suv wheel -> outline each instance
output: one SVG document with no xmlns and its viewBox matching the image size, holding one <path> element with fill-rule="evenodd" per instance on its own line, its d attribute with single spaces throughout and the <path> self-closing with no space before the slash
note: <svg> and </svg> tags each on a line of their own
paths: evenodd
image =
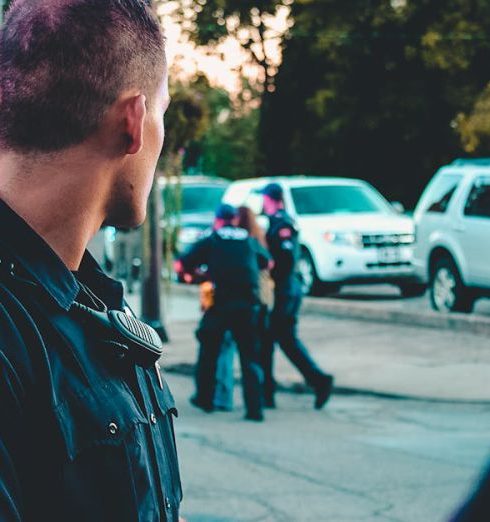
<svg viewBox="0 0 490 522">
<path fill-rule="evenodd" d="M 452 259 L 448 257 L 444 257 L 436 262 L 432 274 L 430 285 L 430 298 L 432 306 L 436 311 L 443 312 L 459 312 L 468 313 L 472 311 L 474 305 L 475 299 L 471 292 L 463 283 L 458 270 Z"/>
<path fill-rule="evenodd" d="M 298 270 L 302 286 L 302 290 L 304 295 L 322 296 L 337 293 L 340 289 L 340 285 L 336 283 L 329 283 L 320 281 L 317 275 L 316 269 L 311 255 L 307 249 L 303 247 L 298 263 Z"/>
<path fill-rule="evenodd" d="M 319 281 L 311 254 L 306 249 L 302 249 L 300 257 L 298 261 L 298 270 L 301 282 L 303 294 L 306 295 L 318 295 L 319 287 Z"/>
<path fill-rule="evenodd" d="M 420 297 L 424 295 L 427 289 L 426 285 L 418 283 L 403 283 L 398 285 L 401 293 L 402 297 L 407 298 L 411 298 Z"/>
</svg>

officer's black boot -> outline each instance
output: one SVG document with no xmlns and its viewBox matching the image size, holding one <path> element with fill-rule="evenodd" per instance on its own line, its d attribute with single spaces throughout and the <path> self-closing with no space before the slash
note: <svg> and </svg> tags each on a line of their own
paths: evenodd
<svg viewBox="0 0 490 522">
<path fill-rule="evenodd" d="M 269 393 L 266 392 L 264 395 L 263 404 L 264 408 L 270 409 L 274 409 L 276 408 L 276 404 L 274 394 L 273 392 Z"/>
<path fill-rule="evenodd" d="M 315 394 L 315 398 L 314 407 L 318 410 L 322 408 L 326 404 L 330 397 L 332 392 L 334 379 L 332 375 L 326 374 L 321 379 L 314 389 Z"/>
<path fill-rule="evenodd" d="M 202 410 L 207 413 L 211 413 L 215 410 L 212 404 L 202 402 L 198 397 L 194 395 L 189 400 L 190 403 L 194 406 Z"/>
<path fill-rule="evenodd" d="M 256 422 L 260 422 L 264 421 L 264 417 L 262 413 L 263 412 L 249 412 L 244 416 L 245 420 L 255 421 Z"/>
</svg>

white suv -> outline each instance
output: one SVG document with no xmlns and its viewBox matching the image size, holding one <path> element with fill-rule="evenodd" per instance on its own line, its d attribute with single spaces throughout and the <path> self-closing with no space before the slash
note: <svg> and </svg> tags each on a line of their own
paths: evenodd
<svg viewBox="0 0 490 522">
<path fill-rule="evenodd" d="M 415 210 L 416 242 L 414 257 L 414 264 L 418 280 L 429 285 L 431 303 L 434 309 L 443 312 L 471 312 L 476 299 L 483 297 L 490 297 L 490 160 L 457 160 L 450 164 L 439 169 L 425 190 Z"/>
<path fill-rule="evenodd" d="M 384 282 L 398 285 L 405 296 L 419 295 L 424 289 L 414 281 L 412 267 L 413 221 L 397 212 L 373 187 L 364 181 L 344 178 L 294 176 L 251 179 L 233 182 L 227 190 L 222 201 L 236 206 L 247 205 L 260 215 L 262 209 L 262 197 L 259 192 L 266 184 L 272 181 L 280 184 L 284 191 L 286 211 L 295 219 L 300 232 L 301 256 L 299 271 L 302 277 L 305 293 L 321 294 L 337 292 L 341 286 L 346 284 L 370 282 Z"/>
</svg>

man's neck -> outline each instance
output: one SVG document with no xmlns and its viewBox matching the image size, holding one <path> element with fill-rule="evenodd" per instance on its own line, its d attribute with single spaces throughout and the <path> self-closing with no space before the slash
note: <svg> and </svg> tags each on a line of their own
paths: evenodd
<svg viewBox="0 0 490 522">
<path fill-rule="evenodd" d="M 82 258 L 89 241 L 101 226 L 104 219 L 104 192 L 110 189 L 95 182 L 104 178 L 93 170 L 98 167 L 85 158 L 75 158 L 79 155 L 76 151 L 59 157 L 39 158 L 35 161 L 10 153 L 0 154 L 0 197 L 44 239 L 70 270 L 78 270 Z"/>
</svg>

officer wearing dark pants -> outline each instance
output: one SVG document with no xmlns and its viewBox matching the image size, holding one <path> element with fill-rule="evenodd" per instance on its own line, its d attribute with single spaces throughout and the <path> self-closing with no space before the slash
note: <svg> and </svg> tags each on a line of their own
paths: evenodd
<svg viewBox="0 0 490 522">
<path fill-rule="evenodd" d="M 258 324 L 260 305 L 258 295 L 259 269 L 267 267 L 270 258 L 268 253 L 255 239 L 250 237 L 247 231 L 236 226 L 237 212 L 235 208 L 228 205 L 222 205 L 217 209 L 214 231 L 191 248 L 179 261 L 178 269 L 186 273 L 191 273 L 201 265 L 206 265 L 209 279 L 214 285 L 214 303 L 204 314 L 197 332 L 200 347 L 196 372 L 196 394 L 190 401 L 196 406 L 208 412 L 212 412 L 215 387 L 217 361 L 226 331 L 231 331 L 239 351 L 242 371 L 243 391 L 247 419 L 259 421 L 263 419 L 262 410 L 262 392 L 263 374 L 260 362 L 260 349 Z"/>
<path fill-rule="evenodd" d="M 269 217 L 270 223 L 267 235 L 267 240 L 274 264 L 271 274 L 275 283 L 275 301 L 273 310 L 271 314 L 269 331 L 262 356 L 262 363 L 264 371 L 264 388 L 265 406 L 270 407 L 275 407 L 274 393 L 275 389 L 275 382 L 273 376 L 273 353 L 275 342 L 279 345 L 283 352 L 296 367 L 315 392 L 315 408 L 320 409 L 325 405 L 331 393 L 333 382 L 333 376 L 325 373 L 318 367 L 297 335 L 297 323 L 302 297 L 301 285 L 296 270 L 296 266 L 299 255 L 298 233 L 292 218 L 284 211 L 283 191 L 281 186 L 276 183 L 269 183 L 262 191 L 264 198 L 264 211 Z"/>
<path fill-rule="evenodd" d="M 206 312 L 197 331 L 197 337 L 201 344 L 197 365 L 196 376 L 196 382 L 197 392 L 195 402 L 206 410 L 212 410 L 213 404 L 217 360 L 220 353 L 226 330 L 230 331 L 238 347 L 242 371 L 243 387 L 243 393 L 246 410 L 250 417 L 261 417 L 262 386 L 263 376 L 259 358 L 258 319 L 258 307 L 237 301 L 215 305 Z"/>
</svg>

